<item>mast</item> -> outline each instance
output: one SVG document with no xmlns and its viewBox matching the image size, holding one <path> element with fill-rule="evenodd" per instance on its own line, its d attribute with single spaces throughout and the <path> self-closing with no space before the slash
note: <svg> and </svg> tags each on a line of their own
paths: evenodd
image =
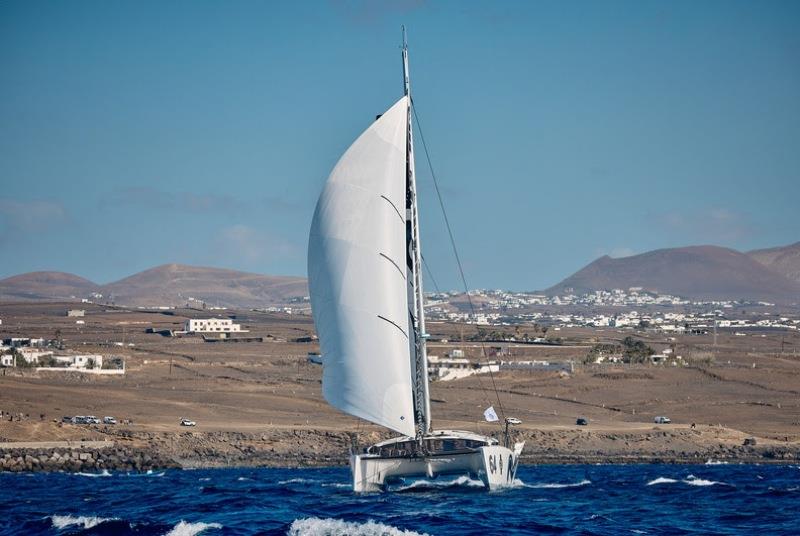
<svg viewBox="0 0 800 536">
<path fill-rule="evenodd" d="M 405 27 L 402 26 L 403 38 L 402 49 L 404 94 L 407 98 L 408 105 L 406 169 L 406 190 L 407 268 L 409 285 L 408 294 L 409 311 L 414 337 L 410 337 L 412 368 L 414 391 L 414 401 L 416 432 L 418 440 L 431 429 L 428 366 L 426 351 L 426 340 L 428 336 L 425 330 L 421 251 L 413 146 L 411 89 L 408 62 L 408 54 Z"/>
</svg>

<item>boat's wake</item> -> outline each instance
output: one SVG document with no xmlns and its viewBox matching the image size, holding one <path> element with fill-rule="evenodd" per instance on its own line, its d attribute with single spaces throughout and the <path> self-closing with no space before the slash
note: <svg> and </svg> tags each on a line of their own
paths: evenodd
<svg viewBox="0 0 800 536">
<path fill-rule="evenodd" d="M 472 479 L 467 476 L 461 476 L 453 480 L 442 480 L 438 479 L 432 480 L 424 479 L 420 480 L 416 480 L 398 487 L 391 487 L 392 491 L 421 491 L 435 489 L 458 488 L 458 487 L 469 488 L 483 488 L 485 487 L 482 481 Z"/>
<path fill-rule="evenodd" d="M 518 488 L 543 489 L 552 489 L 573 488 L 586 486 L 592 483 L 589 479 L 584 479 L 578 482 L 570 483 L 540 483 L 528 484 L 519 479 L 515 479 L 513 483 L 513 487 Z"/>
</svg>

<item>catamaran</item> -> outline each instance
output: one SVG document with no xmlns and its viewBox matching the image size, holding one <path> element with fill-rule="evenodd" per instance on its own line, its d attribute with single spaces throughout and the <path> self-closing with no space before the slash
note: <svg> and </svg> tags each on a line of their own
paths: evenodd
<svg viewBox="0 0 800 536">
<path fill-rule="evenodd" d="M 318 201 L 312 223 L 308 249 L 308 274 L 313 316 L 320 341 L 323 364 L 323 394 L 328 403 L 342 411 L 397 432 L 402 435 L 350 454 L 354 492 L 378 491 L 401 478 L 435 478 L 441 475 L 462 475 L 481 480 L 489 490 L 512 485 L 524 442 L 509 447 L 508 426 L 518 420 L 506 419 L 505 445 L 494 438 L 464 431 L 432 429 L 422 278 L 422 268 L 412 126 L 412 105 L 407 43 L 404 29 L 402 51 L 404 95 L 364 131 L 341 157 L 327 180 Z"/>
</svg>

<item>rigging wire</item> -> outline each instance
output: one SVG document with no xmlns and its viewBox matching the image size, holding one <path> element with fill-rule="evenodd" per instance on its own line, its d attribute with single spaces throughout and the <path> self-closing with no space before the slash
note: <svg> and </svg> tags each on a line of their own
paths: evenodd
<svg viewBox="0 0 800 536">
<path fill-rule="evenodd" d="M 462 264 L 459 256 L 451 226 L 447 214 L 436 175 L 432 163 L 429 151 L 423 134 L 421 125 L 413 99 L 411 99 L 412 109 L 414 117 L 416 121 L 420 139 L 422 143 L 426 158 L 431 174 L 449 237 L 452 248 L 457 264 L 460 276 L 473 319 L 476 315 L 474 305 L 470 295 Z M 492 370 L 490 365 L 488 365 L 488 358 L 484 341 L 480 341 L 483 358 L 486 362 L 502 419 L 500 426 L 505 422 L 505 414 Z M 476 326 L 479 334 L 481 329 Z M 478 378 L 480 382 L 479 374 L 477 374 Z"/>
</svg>

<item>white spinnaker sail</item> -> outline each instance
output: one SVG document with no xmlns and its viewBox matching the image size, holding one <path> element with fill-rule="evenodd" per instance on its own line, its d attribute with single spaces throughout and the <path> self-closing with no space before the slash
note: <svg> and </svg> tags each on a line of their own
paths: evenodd
<svg viewBox="0 0 800 536">
<path fill-rule="evenodd" d="M 323 357 L 323 395 L 330 404 L 345 412 L 410 436 L 415 436 L 413 404 L 406 274 L 406 158 L 408 98 L 403 97 L 369 127 L 350 147 L 335 166 L 318 201 L 310 232 L 308 256 L 308 275 L 313 314 Z"/>
</svg>

